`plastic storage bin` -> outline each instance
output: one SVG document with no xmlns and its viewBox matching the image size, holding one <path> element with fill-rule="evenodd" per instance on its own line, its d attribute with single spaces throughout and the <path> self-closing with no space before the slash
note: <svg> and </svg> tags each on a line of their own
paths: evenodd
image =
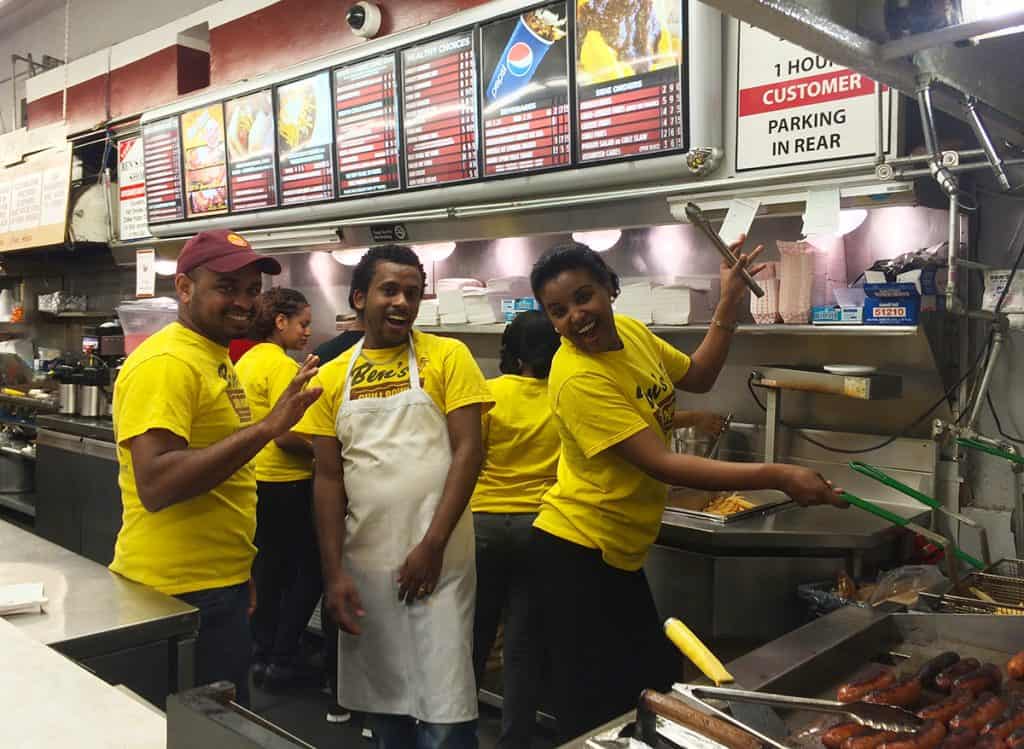
<svg viewBox="0 0 1024 749">
<path fill-rule="evenodd" d="M 178 311 L 178 301 L 165 297 L 123 302 L 116 310 L 124 332 L 125 353 L 129 354 L 151 335 L 177 319 Z"/>
</svg>

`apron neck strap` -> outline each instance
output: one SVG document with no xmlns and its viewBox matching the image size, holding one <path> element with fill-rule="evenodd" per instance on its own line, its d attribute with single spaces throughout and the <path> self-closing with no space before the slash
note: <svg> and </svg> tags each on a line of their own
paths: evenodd
<svg viewBox="0 0 1024 749">
<path fill-rule="evenodd" d="M 416 356 L 412 333 L 410 331 L 408 342 L 408 366 L 410 389 L 417 390 L 421 388 L 418 364 L 418 360 Z M 345 382 L 342 401 L 349 400 L 351 389 L 351 375 L 355 364 L 362 352 L 365 339 L 365 334 L 351 350 L 352 354 L 348 363 L 344 382 Z"/>
</svg>

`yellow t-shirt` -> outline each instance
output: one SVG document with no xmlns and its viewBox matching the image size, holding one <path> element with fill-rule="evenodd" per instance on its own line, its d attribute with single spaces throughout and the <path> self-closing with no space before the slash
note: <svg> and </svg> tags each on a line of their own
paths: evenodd
<svg viewBox="0 0 1024 749">
<path fill-rule="evenodd" d="M 461 407 L 479 403 L 486 411 L 494 402 L 482 373 L 465 344 L 456 340 L 414 331 L 413 337 L 420 374 L 421 386 L 445 415 Z M 352 373 L 351 399 L 390 397 L 409 389 L 408 344 L 385 349 L 363 349 Z M 306 412 L 294 431 L 317 436 L 336 436 L 335 419 L 344 397 L 345 375 L 354 349 L 350 349 L 321 368 L 310 384 L 324 388 L 324 393 Z"/>
<path fill-rule="evenodd" d="M 299 371 L 299 364 L 289 357 L 281 347 L 272 343 L 261 343 L 248 350 L 239 360 L 235 367 L 239 379 L 244 387 L 255 421 L 263 420 Z M 285 451 L 272 440 L 254 457 L 256 481 L 265 482 L 285 482 L 309 479 L 312 475 L 312 458 Z"/>
<path fill-rule="evenodd" d="M 243 583 L 249 578 L 256 549 L 253 543 L 256 521 L 256 486 L 253 463 L 245 465 L 212 491 L 152 513 L 145 509 L 139 499 L 128 441 L 153 429 L 165 429 L 185 439 L 190 449 L 201 449 L 225 439 L 253 421 L 252 414 L 226 348 L 175 322 L 145 340 L 127 359 L 115 384 L 113 414 L 124 517 L 110 568 L 121 575 L 171 595 Z"/>
<path fill-rule="evenodd" d="M 636 320 L 616 314 L 615 321 L 623 349 L 595 354 L 582 353 L 565 338 L 554 358 L 549 380 L 549 397 L 562 445 L 556 484 L 545 494 L 535 526 L 560 538 L 601 551 L 605 563 L 632 572 L 642 567 L 648 548 L 656 539 L 667 496 L 667 487 L 608 449 L 650 426 L 668 443 L 675 406 L 674 385 L 687 373 L 691 359 L 661 340 Z"/>
<path fill-rule="evenodd" d="M 487 381 L 496 405 L 482 417 L 484 461 L 471 501 L 473 512 L 500 513 L 533 513 L 538 511 L 541 499 L 555 481 L 560 445 L 558 430 L 551 413 L 547 391 L 547 380 L 515 375 L 505 375 Z"/>
</svg>

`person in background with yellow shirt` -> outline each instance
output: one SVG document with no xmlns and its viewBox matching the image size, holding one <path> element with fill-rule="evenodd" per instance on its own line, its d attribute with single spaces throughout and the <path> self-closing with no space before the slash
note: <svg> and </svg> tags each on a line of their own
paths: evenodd
<svg viewBox="0 0 1024 749">
<path fill-rule="evenodd" d="M 299 656 L 300 639 L 323 591 L 312 511 L 312 447 L 309 440 L 291 431 L 269 442 L 255 457 L 258 504 L 255 543 L 258 550 L 253 569 L 258 604 L 252 617 L 254 648 L 253 674 L 255 683 L 274 691 L 319 678 L 320 670 L 303 669 Z M 302 351 L 308 343 L 311 333 L 311 307 L 299 291 L 277 287 L 262 293 L 249 337 L 260 342 L 244 354 L 235 366 L 256 420 L 264 418 L 300 369 L 298 363 L 287 355 L 288 350 Z"/>
<path fill-rule="evenodd" d="M 722 369 L 746 290 L 739 269 L 761 270 L 752 264 L 763 248 L 741 256 L 734 270 L 722 269 L 722 295 L 706 337 L 691 357 L 678 351 L 634 319 L 613 313 L 612 303 L 619 291 L 618 277 L 597 253 L 582 244 L 571 243 L 556 248 L 536 263 L 531 274 L 532 291 L 563 340 L 549 374 L 548 397 L 562 446 L 556 481 L 542 499 L 531 542 L 546 647 L 552 658 L 552 689 L 560 738 L 566 741 L 632 708 L 642 688 L 667 689 L 679 673 L 680 659 L 666 640 L 642 567 L 648 550 L 658 534 L 670 484 L 708 490 L 779 489 L 801 504 L 844 504 L 830 484 L 808 468 L 779 464 L 730 463 L 671 452 L 667 443 L 675 420 L 675 391 L 708 392 Z"/>
<path fill-rule="evenodd" d="M 113 416 L 124 517 L 110 568 L 120 575 L 182 599 L 200 609 L 200 627 L 196 652 L 196 678 L 198 685 L 226 679 L 236 685 L 238 702 L 249 704 L 248 676 L 251 644 L 248 616 L 250 575 L 255 554 L 256 484 L 252 460 L 268 443 L 288 432 L 322 391 L 305 386 L 318 372 L 315 357 L 309 357 L 264 418 L 256 421 L 228 354 L 229 341 L 247 334 L 261 289 L 261 272 L 276 275 L 281 269 L 277 260 L 257 254 L 243 237 L 230 230 L 203 231 L 187 241 L 178 259 L 175 286 L 179 302 L 178 319 L 144 341 L 125 361 L 115 386 Z"/>
<path fill-rule="evenodd" d="M 541 497 L 554 484 L 560 444 L 547 400 L 547 375 L 560 338 L 542 312 L 529 311 L 519 314 L 503 332 L 500 359 L 501 376 L 487 381 L 496 405 L 482 416 L 484 460 L 471 501 L 476 541 L 477 595 L 474 623 L 473 659 L 477 683 L 481 684 L 487 660 L 495 641 L 499 620 L 503 625 L 503 681 L 502 728 L 497 747 L 530 747 L 537 704 L 539 642 L 530 590 L 529 540 Z"/>
<path fill-rule="evenodd" d="M 312 436 L 315 458 L 314 495 L 325 585 L 324 603 L 340 626 L 338 700 L 347 708 L 367 714 L 379 749 L 476 749 L 478 703 L 472 664 L 472 626 L 476 585 L 472 517 L 467 507 L 481 464 L 481 412 L 494 404 L 481 371 L 464 343 L 412 330 L 425 286 L 425 272 L 416 254 L 408 247 L 392 245 L 370 249 L 353 270 L 350 299 L 365 325 L 364 339 L 322 369 L 316 381 L 326 392 L 295 429 Z"/>
</svg>

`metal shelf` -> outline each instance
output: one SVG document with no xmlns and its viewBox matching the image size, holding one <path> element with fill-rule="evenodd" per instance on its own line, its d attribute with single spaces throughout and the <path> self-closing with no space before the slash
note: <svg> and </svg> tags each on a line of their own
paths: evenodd
<svg viewBox="0 0 1024 749">
<path fill-rule="evenodd" d="M 743 324 L 735 332 L 740 335 L 863 336 L 903 336 L 916 335 L 918 326 L 835 325 L 783 324 L 761 325 Z M 424 332 L 447 334 L 501 334 L 506 327 L 503 323 L 496 324 L 425 326 L 416 326 Z M 660 335 L 674 335 L 704 334 L 710 329 L 708 323 L 682 326 L 656 325 L 648 325 L 651 331 Z"/>
<path fill-rule="evenodd" d="M 116 316 L 115 311 L 102 311 L 88 310 L 83 312 L 70 311 L 58 313 L 40 311 L 39 314 L 46 319 L 89 319 L 112 318 Z"/>
<path fill-rule="evenodd" d="M 7 493 L 0 493 L 0 506 L 2 506 L 34 518 L 36 516 L 35 495 L 30 493 L 21 494 Z"/>
<path fill-rule="evenodd" d="M 4 453 L 12 455 L 31 461 L 35 461 L 36 457 L 35 453 L 25 453 L 17 449 L 5 446 L 0 446 L 0 453 Z"/>
<path fill-rule="evenodd" d="M 48 399 L 35 398 L 26 396 L 15 396 L 4 393 L 0 393 L 0 404 L 6 404 L 24 408 L 41 413 L 56 413 L 59 409 L 57 403 L 52 400 Z"/>
</svg>

